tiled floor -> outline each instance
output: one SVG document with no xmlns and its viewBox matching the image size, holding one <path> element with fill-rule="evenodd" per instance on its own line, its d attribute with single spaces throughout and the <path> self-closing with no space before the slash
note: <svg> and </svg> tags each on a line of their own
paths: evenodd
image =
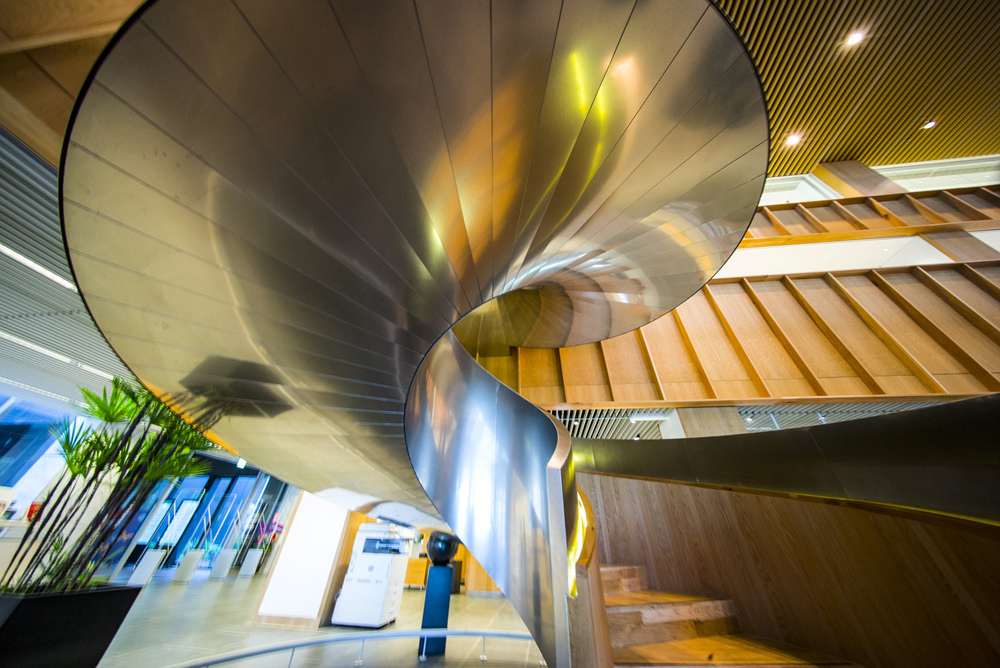
<svg viewBox="0 0 1000 668">
<path fill-rule="evenodd" d="M 167 577 L 156 577 L 140 595 L 100 664 L 100 668 L 162 668 L 200 659 L 216 654 L 315 637 L 358 632 L 366 629 L 336 627 L 308 630 L 255 626 L 250 623 L 262 594 L 265 577 L 246 579 L 231 576 L 223 581 L 208 579 L 206 571 L 198 573 L 188 585 L 171 584 Z M 461 666 L 538 667 L 542 656 L 533 642 L 511 639 L 486 639 L 487 663 L 480 663 L 481 639 L 456 637 L 447 639 L 447 651 L 443 657 L 428 657 L 426 662 L 417 661 L 417 638 L 365 642 L 364 665 L 368 667 L 427 666 L 455 668 Z M 525 626 L 505 598 L 456 595 L 451 600 L 449 627 L 455 629 L 487 629 L 526 632 Z M 345 642 L 297 650 L 291 661 L 288 651 L 221 665 L 234 668 L 259 668 L 354 667 L 360 648 L 360 642 Z M 399 618 L 383 630 L 420 628 L 424 594 L 421 590 L 405 590 Z"/>
</svg>

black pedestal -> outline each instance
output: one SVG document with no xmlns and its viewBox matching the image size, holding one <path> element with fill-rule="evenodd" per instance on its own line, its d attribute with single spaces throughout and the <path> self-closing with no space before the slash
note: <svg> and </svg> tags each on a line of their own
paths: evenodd
<svg viewBox="0 0 1000 668">
<path fill-rule="evenodd" d="M 421 628 L 447 628 L 450 604 L 450 597 L 452 592 L 453 566 L 430 566 L 428 573 L 424 607 Z M 445 653 L 446 638 L 421 638 L 419 647 L 418 655 L 440 655 Z"/>
</svg>

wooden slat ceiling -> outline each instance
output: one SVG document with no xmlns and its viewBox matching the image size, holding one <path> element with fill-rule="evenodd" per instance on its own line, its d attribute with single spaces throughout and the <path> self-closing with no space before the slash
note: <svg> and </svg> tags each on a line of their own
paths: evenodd
<svg viewBox="0 0 1000 668">
<path fill-rule="evenodd" d="M 762 77 L 770 114 L 772 143 L 771 176 L 807 173 L 819 162 L 857 160 L 869 165 L 891 164 L 1000 153 L 1000 3 L 996 0 L 718 0 L 745 40 Z M 859 28 L 868 31 L 864 41 L 851 49 L 843 44 L 848 35 Z M 782 144 L 788 133 L 801 133 L 803 142 L 791 149 Z M 932 131 L 919 129 L 929 119 L 939 123 Z"/>
<path fill-rule="evenodd" d="M 1000 153 L 1000 3 L 996 0 L 716 0 L 743 36 L 761 72 L 770 112 L 772 135 L 771 175 L 806 173 L 821 161 L 856 160 L 873 165 Z M 112 32 L 139 4 L 138 0 L 6 0 L 0 3 L 0 122 L 54 165 L 72 105 L 86 74 Z M 864 42 L 850 49 L 843 46 L 848 33 L 858 28 L 868 31 Z M 795 148 L 784 147 L 783 140 L 791 132 L 801 133 L 804 141 Z M 927 119 L 939 122 L 933 130 L 919 129 Z"/>
</svg>

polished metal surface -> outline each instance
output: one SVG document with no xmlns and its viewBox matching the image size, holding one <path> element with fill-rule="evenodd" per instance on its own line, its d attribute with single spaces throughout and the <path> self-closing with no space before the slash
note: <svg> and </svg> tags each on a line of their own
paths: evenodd
<svg viewBox="0 0 1000 668">
<path fill-rule="evenodd" d="M 113 41 L 78 100 L 64 155 L 61 186 L 64 229 L 75 275 L 92 315 L 116 351 L 144 383 L 192 415 L 210 414 L 217 438 L 269 473 L 357 508 L 389 501 L 443 517 L 466 543 L 479 545 L 478 531 L 496 531 L 502 540 L 473 550 L 514 600 L 525 587 L 537 610 L 553 596 L 534 580 L 545 554 L 513 554 L 511 528 L 448 501 L 470 481 L 465 447 L 448 450 L 445 426 L 414 423 L 411 389 L 431 380 L 416 373 L 438 339 L 456 356 L 459 349 L 444 334 L 465 315 L 457 333 L 469 349 L 498 345 L 560 346 L 601 340 L 647 323 L 686 299 L 718 270 L 742 237 L 758 201 L 767 165 L 767 120 L 757 75 L 737 36 L 708 0 L 434 1 L 361 3 L 333 0 L 160 0 L 146 5 Z M 502 473 L 485 508 L 543 507 L 542 487 Z M 467 397 L 433 410 L 445 425 L 472 418 L 478 395 L 470 383 Z M 522 423 L 500 420 L 494 436 L 500 444 L 513 439 Z M 538 546 L 544 535 L 514 543 Z"/>
<path fill-rule="evenodd" d="M 438 510 L 516 608 L 550 665 L 564 665 L 569 656 L 565 599 L 568 590 L 567 531 L 576 525 L 576 487 L 570 459 L 570 435 L 561 424 L 494 378 L 467 353 L 451 332 L 432 349 L 417 371 L 406 408 L 407 441 L 414 470 Z"/>
</svg>

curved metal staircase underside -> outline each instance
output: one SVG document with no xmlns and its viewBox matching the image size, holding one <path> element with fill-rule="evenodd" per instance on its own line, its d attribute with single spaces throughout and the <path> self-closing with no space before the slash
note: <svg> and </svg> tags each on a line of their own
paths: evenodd
<svg viewBox="0 0 1000 668">
<path fill-rule="evenodd" d="M 145 5 L 110 43 L 77 101 L 61 165 L 61 206 L 71 266 L 92 315 L 115 350 L 140 379 L 179 409 L 212 425 L 214 438 L 273 475 L 346 504 L 417 522 L 443 518 L 479 559 L 524 618 L 550 665 L 569 664 L 566 628 L 567 546 L 575 526 L 576 497 L 566 431 L 481 369 L 449 330 L 456 324 L 464 347 L 506 345 L 553 347 L 597 341 L 634 329 L 674 308 L 711 278 L 736 247 L 756 209 L 768 161 L 768 126 L 761 88 L 752 63 L 730 25 L 707 0 L 633 2 L 535 0 L 378 2 L 230 0 L 159 0 Z"/>
</svg>

